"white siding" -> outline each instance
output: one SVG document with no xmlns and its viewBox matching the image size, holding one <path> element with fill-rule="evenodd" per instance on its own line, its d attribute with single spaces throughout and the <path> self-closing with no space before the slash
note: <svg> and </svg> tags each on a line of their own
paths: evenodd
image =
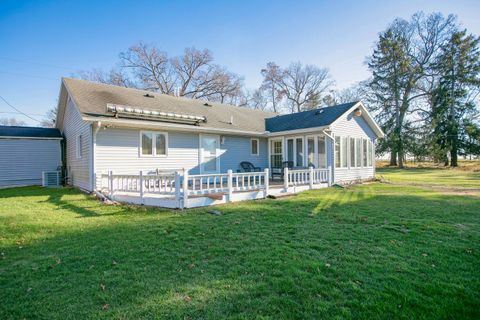
<svg viewBox="0 0 480 320">
<path fill-rule="evenodd" d="M 352 111 L 352 113 L 345 114 L 333 124 L 332 129 L 333 135 L 346 137 L 365 138 L 369 139 L 373 142 L 375 142 L 375 134 L 363 118 L 354 116 Z M 375 154 L 372 155 L 373 161 L 372 159 L 373 166 L 369 167 L 349 168 L 335 168 L 334 173 L 334 182 L 343 182 L 361 179 L 366 179 L 373 178 L 375 174 L 374 166 L 375 164 Z M 334 144 L 331 144 L 331 151 L 330 155 L 332 163 L 334 158 Z"/>
<path fill-rule="evenodd" d="M 199 134 L 168 131 L 168 156 L 139 156 L 140 129 L 110 128 L 101 128 L 96 135 L 95 158 L 95 170 L 96 174 L 112 171 L 119 173 L 137 173 L 141 170 L 146 172 L 156 170 L 180 170 L 184 168 L 188 170 L 190 174 L 199 174 Z M 260 154 L 256 156 L 250 154 L 250 137 L 225 136 L 224 143 L 220 145 L 220 172 L 226 172 L 229 168 L 236 172 L 241 161 L 249 161 L 263 169 L 268 166 L 267 149 L 267 139 L 259 139 L 259 148 Z"/>
<path fill-rule="evenodd" d="M 138 173 L 140 170 L 145 171 L 152 171 L 156 169 L 165 170 L 175 170 L 185 168 L 189 170 L 191 174 L 199 173 L 198 163 L 199 159 L 198 147 L 199 143 L 199 138 L 198 134 L 192 133 L 168 132 L 168 156 L 139 156 L 140 130 L 130 129 L 108 128 L 101 128 L 96 135 L 95 160 L 95 173 L 106 173 L 111 170 L 117 173 Z"/>
<path fill-rule="evenodd" d="M 91 124 L 82 120 L 81 115 L 71 99 L 68 99 L 64 117 L 62 132 L 63 132 L 66 142 L 66 158 L 68 179 L 68 183 L 80 188 L 90 191 L 92 190 L 90 172 L 92 144 Z M 82 154 L 81 158 L 77 158 L 76 151 L 76 143 L 78 135 L 82 135 Z"/>
<path fill-rule="evenodd" d="M 61 165 L 61 153 L 60 140 L 21 139 L 0 139 L 0 187 L 28 185 L 41 185 L 42 181 L 42 171 L 56 171 L 57 167 Z"/>
</svg>

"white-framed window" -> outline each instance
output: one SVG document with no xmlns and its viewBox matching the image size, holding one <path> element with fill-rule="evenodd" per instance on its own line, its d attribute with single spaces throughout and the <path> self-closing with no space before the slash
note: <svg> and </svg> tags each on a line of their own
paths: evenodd
<svg viewBox="0 0 480 320">
<path fill-rule="evenodd" d="M 82 141 L 83 143 L 82 135 L 77 135 L 76 138 L 76 158 L 81 160 L 83 151 Z"/>
<path fill-rule="evenodd" d="M 167 156 L 168 152 L 168 134 L 164 132 L 146 131 L 140 131 L 140 145 L 139 156 Z"/>
<path fill-rule="evenodd" d="M 354 137 L 350 137 L 349 140 L 349 149 L 350 163 L 350 167 L 356 167 L 355 147 L 355 139 Z"/>
<path fill-rule="evenodd" d="M 303 137 L 291 137 L 293 138 L 288 138 L 286 141 L 287 157 L 287 161 L 289 161 L 293 162 L 293 165 L 298 167 L 303 166 L 304 166 L 304 141 Z"/>
<path fill-rule="evenodd" d="M 373 144 L 371 140 L 368 140 L 368 147 L 367 145 L 368 151 L 367 164 L 370 168 L 373 164 Z"/>
<path fill-rule="evenodd" d="M 335 166 L 338 168 L 348 168 L 348 163 L 349 161 L 348 156 L 348 152 L 349 138 L 347 137 L 336 136 L 335 139 Z"/>
<path fill-rule="evenodd" d="M 367 167 L 368 149 L 367 143 L 367 139 L 362 139 L 363 153 L 362 157 L 363 161 L 362 160 L 363 167 Z"/>
<path fill-rule="evenodd" d="M 252 138 L 250 141 L 250 150 L 251 155 L 259 156 L 259 139 Z"/>
<path fill-rule="evenodd" d="M 356 140 L 355 148 L 356 152 L 356 167 L 361 167 L 362 165 L 362 140 L 363 139 L 359 138 L 354 139 Z"/>
</svg>

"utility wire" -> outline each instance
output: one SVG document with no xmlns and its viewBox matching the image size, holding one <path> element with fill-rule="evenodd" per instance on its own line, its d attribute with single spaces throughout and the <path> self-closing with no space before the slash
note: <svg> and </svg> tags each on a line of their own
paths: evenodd
<svg viewBox="0 0 480 320">
<path fill-rule="evenodd" d="M 30 119 L 39 123 L 41 123 L 41 121 L 34 118 L 23 112 L 12 105 L 1 96 L 0 97 L 1 101 L 2 100 L 9 106 L 19 113 L 25 116 Z"/>
</svg>

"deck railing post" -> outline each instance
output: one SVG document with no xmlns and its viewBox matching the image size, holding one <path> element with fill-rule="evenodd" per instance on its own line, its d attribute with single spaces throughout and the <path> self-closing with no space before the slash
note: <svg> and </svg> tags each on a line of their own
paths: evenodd
<svg viewBox="0 0 480 320">
<path fill-rule="evenodd" d="M 309 188 L 312 189 L 313 189 L 314 181 L 314 170 L 312 166 L 310 166 L 309 169 Z"/>
<path fill-rule="evenodd" d="M 267 168 L 265 168 L 264 173 L 264 180 L 265 178 L 264 186 L 264 197 L 265 199 L 268 195 L 269 191 L 269 169 Z"/>
<path fill-rule="evenodd" d="M 113 171 L 109 171 L 108 176 L 109 182 L 108 180 L 108 185 L 110 196 L 113 196 Z"/>
<path fill-rule="evenodd" d="M 327 176 L 328 186 L 331 186 L 332 184 L 332 166 L 329 165 L 328 168 Z"/>
<path fill-rule="evenodd" d="M 178 171 L 175 171 L 174 185 L 175 191 L 175 199 L 178 204 L 179 207 L 181 207 L 180 202 L 179 203 L 180 199 L 181 188 L 180 183 L 180 175 Z"/>
<path fill-rule="evenodd" d="M 285 167 L 284 170 L 284 187 L 285 191 L 288 191 L 289 181 L 289 174 L 288 170 L 289 171 L 288 167 Z"/>
<path fill-rule="evenodd" d="M 144 204 L 144 190 L 143 175 L 143 171 L 140 171 L 139 173 L 140 189 L 140 200 L 141 204 Z"/>
<path fill-rule="evenodd" d="M 183 204 L 182 208 L 187 207 L 188 207 L 188 169 L 187 171 L 184 167 L 183 169 Z"/>
<path fill-rule="evenodd" d="M 228 202 L 232 202 L 233 192 L 233 172 L 230 168 L 227 172 L 227 182 Z"/>
</svg>

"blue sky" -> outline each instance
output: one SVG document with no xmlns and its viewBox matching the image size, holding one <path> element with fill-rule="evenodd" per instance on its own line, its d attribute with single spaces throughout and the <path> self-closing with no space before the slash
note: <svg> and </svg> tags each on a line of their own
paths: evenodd
<svg viewBox="0 0 480 320">
<path fill-rule="evenodd" d="M 154 44 L 171 55 L 180 54 L 185 47 L 208 48 L 213 52 L 216 62 L 243 76 L 247 87 L 255 89 L 261 82 L 260 70 L 269 60 L 283 66 L 294 60 L 329 68 L 338 88 L 344 88 L 369 76 L 363 61 L 371 52 L 378 34 L 396 17 L 408 18 L 417 11 L 451 13 L 456 14 L 463 26 L 473 33 L 480 35 L 480 1 L 295 1 L 83 1 L 20 1 L 0 0 L 0 94 L 13 105 L 36 118 L 41 118 L 47 110 L 56 105 L 61 77 L 70 75 L 78 71 L 99 68 L 107 70 L 118 61 L 118 54 L 137 42 L 142 41 Z M 18 114 L 4 113 L 14 111 L 0 100 L 0 118 L 14 116 L 33 126 L 37 123 Z"/>
</svg>

